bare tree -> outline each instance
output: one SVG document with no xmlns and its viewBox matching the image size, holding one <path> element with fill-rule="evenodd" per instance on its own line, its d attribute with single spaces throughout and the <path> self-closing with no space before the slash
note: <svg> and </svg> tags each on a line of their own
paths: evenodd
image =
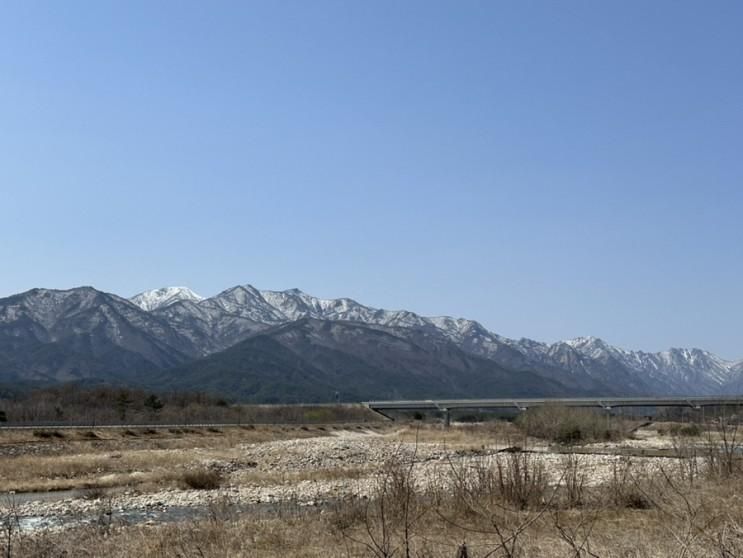
<svg viewBox="0 0 743 558">
<path fill-rule="evenodd" d="M 590 547 L 590 538 L 599 516 L 600 510 L 593 510 L 587 513 L 581 512 L 577 523 L 573 525 L 568 524 L 559 510 L 554 510 L 552 513 L 553 524 L 559 535 L 562 540 L 567 543 L 571 550 L 571 556 L 574 558 L 583 558 L 588 557 L 595 558 L 599 558 L 599 555 L 593 552 Z"/>
<path fill-rule="evenodd" d="M 18 507 L 18 503 L 13 493 L 7 493 L 4 504 L 0 510 L 2 514 L 0 517 L 0 528 L 2 529 L 3 547 L 3 553 L 6 558 L 11 558 L 13 554 L 13 550 L 16 539 L 20 533 L 21 529 L 19 512 Z"/>
<path fill-rule="evenodd" d="M 341 534 L 345 539 L 364 546 L 371 555 L 380 558 L 391 558 L 401 552 L 405 558 L 412 558 L 415 552 L 416 526 L 427 510 L 422 504 L 415 476 L 418 441 L 417 433 L 413 455 L 405 456 L 401 444 L 393 457 L 384 467 L 377 479 L 377 485 L 373 495 L 367 502 L 363 513 L 364 537 L 353 534 L 350 523 L 341 524 Z"/>
<path fill-rule="evenodd" d="M 741 445 L 738 422 L 729 419 L 723 415 L 715 422 L 715 432 L 708 432 L 708 439 L 706 459 L 707 465 L 707 471 L 709 475 L 725 478 L 732 476 L 739 471 Z"/>
</svg>

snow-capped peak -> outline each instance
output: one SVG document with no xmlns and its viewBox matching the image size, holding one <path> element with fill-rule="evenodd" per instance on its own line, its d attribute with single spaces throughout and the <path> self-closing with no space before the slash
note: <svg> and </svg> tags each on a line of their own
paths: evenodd
<svg viewBox="0 0 743 558">
<path fill-rule="evenodd" d="M 593 336 L 584 336 L 580 337 L 577 337 L 564 342 L 574 347 L 587 346 L 593 346 L 591 347 L 600 346 L 607 346 L 607 343 L 603 340 L 597 337 Z"/>
<path fill-rule="evenodd" d="M 579 337 L 565 341 L 564 343 L 583 353 L 592 353 L 602 351 L 612 351 L 617 349 L 611 346 L 602 339 L 592 336 L 586 336 L 584 337 Z"/>
<path fill-rule="evenodd" d="M 205 299 L 187 287 L 165 287 L 162 288 L 143 292 L 131 298 L 130 301 L 146 311 L 153 311 L 170 305 L 180 301 L 187 301 L 198 302 Z"/>
</svg>

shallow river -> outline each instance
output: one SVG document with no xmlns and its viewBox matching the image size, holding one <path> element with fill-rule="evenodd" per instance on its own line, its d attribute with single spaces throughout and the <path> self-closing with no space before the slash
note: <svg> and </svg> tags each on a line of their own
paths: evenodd
<svg viewBox="0 0 743 558">
<path fill-rule="evenodd" d="M 228 503 L 224 504 L 180 506 L 155 506 L 145 509 L 123 509 L 117 506 L 115 502 L 110 507 L 102 500 L 95 511 L 76 513 L 62 513 L 54 515 L 27 515 L 19 517 L 19 523 L 22 530 L 29 531 L 90 525 L 104 526 L 114 524 L 165 523 L 212 518 L 218 519 L 240 515 L 249 515 L 258 519 L 274 517 L 294 517 L 312 512 L 326 506 L 303 506 L 293 502 L 270 502 L 247 504 Z M 62 491 L 27 493 L 18 493 L 10 496 L 16 506 L 34 502 L 59 502 L 81 498 L 85 495 L 85 491 L 68 490 Z"/>
</svg>

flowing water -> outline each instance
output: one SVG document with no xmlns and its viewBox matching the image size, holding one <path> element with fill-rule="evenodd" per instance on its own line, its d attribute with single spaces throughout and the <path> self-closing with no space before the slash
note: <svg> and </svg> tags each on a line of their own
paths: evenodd
<svg viewBox="0 0 743 558">
<path fill-rule="evenodd" d="M 104 528 L 110 525 L 127 525 L 165 523 L 207 519 L 221 520 L 238 516 L 249 515 L 257 519 L 276 517 L 294 517 L 318 511 L 318 506 L 302 506 L 295 502 L 268 502 L 248 504 L 237 504 L 227 500 L 206 505 L 176 506 L 155 506 L 148 508 L 123 509 L 117 506 L 115 501 L 101 499 L 93 510 L 79 513 L 62 513 L 54 515 L 38 515 L 22 516 L 17 519 L 21 530 L 30 531 L 91 525 Z M 59 502 L 85 497 L 85 491 L 68 490 L 61 491 L 26 493 L 18 493 L 7 496 L 17 506 L 34 502 Z"/>
</svg>

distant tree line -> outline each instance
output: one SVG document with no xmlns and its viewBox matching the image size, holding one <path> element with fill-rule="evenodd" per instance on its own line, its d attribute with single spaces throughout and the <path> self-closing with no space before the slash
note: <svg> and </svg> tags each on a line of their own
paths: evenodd
<svg viewBox="0 0 743 558">
<path fill-rule="evenodd" d="M 11 423 L 80 423 L 93 424 L 182 422 L 226 420 L 230 415 L 230 404 L 221 398 L 202 393 L 173 393 L 159 394 L 137 389 L 108 386 L 85 387 L 75 384 L 65 384 L 6 396 L 0 399 L 0 421 Z"/>
<path fill-rule="evenodd" d="M 320 406 L 316 405 L 243 405 L 228 401 L 218 396 L 197 392 L 156 393 L 138 389 L 109 386 L 82 386 L 78 384 L 65 384 L 17 393 L 0 395 L 0 424 L 82 424 L 86 425 L 123 424 L 181 424 L 214 423 L 246 424 L 257 423 L 290 423 L 361 422 L 376 419 L 369 411 L 353 405 Z"/>
</svg>

